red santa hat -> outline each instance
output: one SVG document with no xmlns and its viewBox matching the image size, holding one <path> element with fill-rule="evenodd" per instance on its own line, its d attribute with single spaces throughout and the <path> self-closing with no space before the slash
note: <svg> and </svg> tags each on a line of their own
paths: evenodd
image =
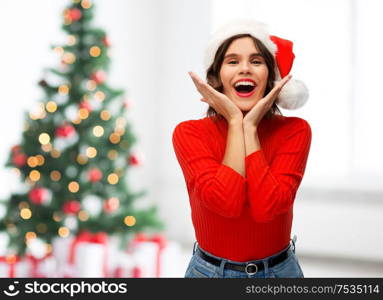
<svg viewBox="0 0 383 300">
<path fill-rule="evenodd" d="M 213 63 L 217 50 L 224 41 L 233 36 L 239 34 L 249 34 L 261 41 L 274 57 L 276 64 L 275 68 L 276 80 L 278 81 L 290 73 L 295 56 L 293 52 L 293 42 L 276 36 L 270 35 L 265 24 L 249 19 L 236 19 L 228 22 L 222 26 L 212 34 L 205 52 L 204 65 L 206 71 Z M 276 102 L 277 105 L 285 109 L 289 109 L 291 110 L 300 108 L 307 102 L 309 94 L 307 87 L 302 81 L 294 79 L 290 79 L 284 86 L 281 91 Z"/>
</svg>

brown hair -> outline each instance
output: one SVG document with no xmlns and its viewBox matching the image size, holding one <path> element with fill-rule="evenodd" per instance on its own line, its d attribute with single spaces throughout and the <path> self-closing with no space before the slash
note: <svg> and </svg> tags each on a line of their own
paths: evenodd
<svg viewBox="0 0 383 300">
<path fill-rule="evenodd" d="M 213 62 L 207 71 L 206 79 L 208 84 L 218 91 L 222 93 L 223 91 L 223 86 L 220 77 L 220 71 L 226 51 L 234 40 L 245 37 L 249 37 L 253 40 L 254 44 L 259 51 L 263 57 L 267 66 L 268 70 L 268 77 L 264 96 L 265 95 L 270 92 L 274 86 L 275 76 L 275 61 L 273 56 L 270 52 L 264 45 L 261 41 L 254 37 L 249 34 L 239 34 L 231 37 L 225 40 L 216 51 L 215 57 Z M 270 118 L 277 114 L 282 115 L 282 114 L 275 102 L 274 102 L 270 110 L 266 113 L 265 118 Z M 213 107 L 209 106 L 206 115 L 209 117 L 224 118 L 215 111 Z"/>
</svg>

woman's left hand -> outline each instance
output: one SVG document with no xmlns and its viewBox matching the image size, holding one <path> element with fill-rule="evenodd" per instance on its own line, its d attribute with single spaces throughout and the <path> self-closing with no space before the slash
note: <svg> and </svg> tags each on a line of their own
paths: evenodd
<svg viewBox="0 0 383 300">
<path fill-rule="evenodd" d="M 263 117 L 272 106 L 275 100 L 283 87 L 290 79 L 293 75 L 287 75 L 275 85 L 273 89 L 263 98 L 259 100 L 257 104 L 249 111 L 243 119 L 243 124 L 244 128 L 249 127 L 257 128 L 258 124 Z"/>
</svg>

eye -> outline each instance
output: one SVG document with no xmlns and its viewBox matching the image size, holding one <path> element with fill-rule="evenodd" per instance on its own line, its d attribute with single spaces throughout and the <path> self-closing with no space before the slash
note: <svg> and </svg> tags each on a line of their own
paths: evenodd
<svg viewBox="0 0 383 300">
<path fill-rule="evenodd" d="M 262 64 L 262 61 L 258 60 L 254 60 L 254 61 L 251 62 L 257 64 Z M 234 60 L 233 60 L 231 61 L 229 61 L 228 64 L 234 64 L 238 62 Z"/>
</svg>

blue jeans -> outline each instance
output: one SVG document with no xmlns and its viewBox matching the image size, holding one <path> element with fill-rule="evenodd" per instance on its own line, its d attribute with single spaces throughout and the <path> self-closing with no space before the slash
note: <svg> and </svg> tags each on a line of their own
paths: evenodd
<svg viewBox="0 0 383 300">
<path fill-rule="evenodd" d="M 263 262 L 264 266 L 263 270 L 259 271 L 252 275 L 250 275 L 245 272 L 223 268 L 226 262 L 239 264 L 238 262 L 218 257 L 209 253 L 198 246 L 197 242 L 194 243 L 193 251 L 193 255 L 188 266 L 184 277 L 187 278 L 303 278 L 304 275 L 297 258 L 295 254 L 295 249 L 296 237 L 295 235 L 288 247 L 273 255 L 257 261 L 255 262 Z M 268 259 L 277 255 L 287 249 L 288 255 L 286 259 L 270 268 L 268 266 Z M 202 259 L 202 258 L 196 254 L 197 248 L 201 251 L 208 255 L 222 260 L 220 266 L 214 265 Z"/>
</svg>

